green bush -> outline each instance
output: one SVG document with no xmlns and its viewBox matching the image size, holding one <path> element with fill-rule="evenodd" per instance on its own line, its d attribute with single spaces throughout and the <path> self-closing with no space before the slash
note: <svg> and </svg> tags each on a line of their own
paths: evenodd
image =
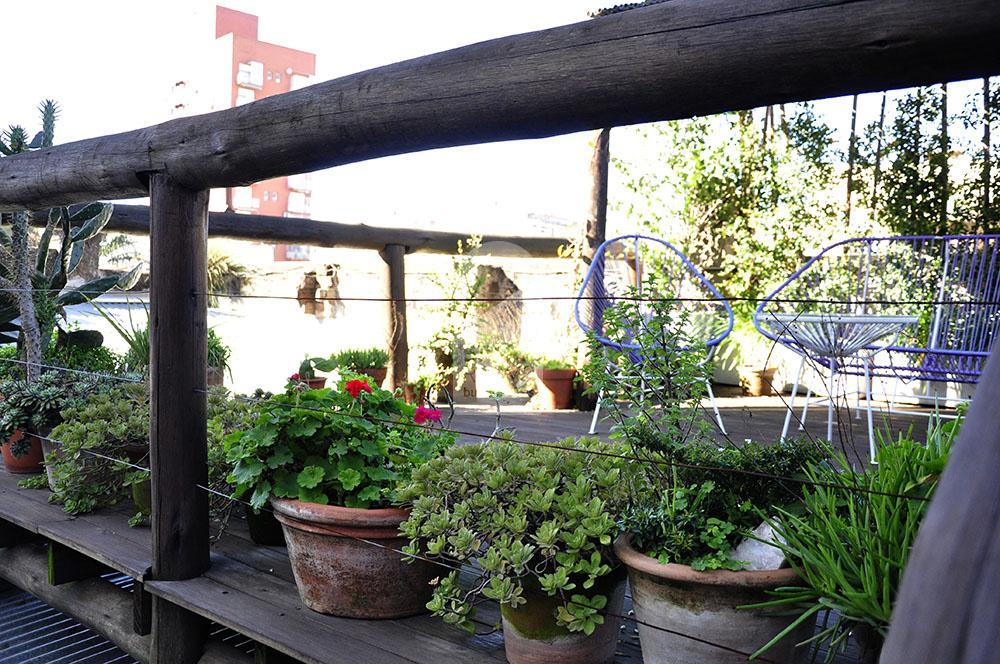
<svg viewBox="0 0 1000 664">
<path fill-rule="evenodd" d="M 335 354 L 329 359 L 339 368 L 355 371 L 363 369 L 371 369 L 382 368 L 388 365 L 389 355 L 384 350 L 377 348 L 370 348 L 368 349 L 348 349 Z"/>
<path fill-rule="evenodd" d="M 404 551 L 460 565 L 475 563 L 475 579 L 461 577 L 457 570 L 440 579 L 428 608 L 447 622 L 473 631 L 474 595 L 478 592 L 508 608 L 525 604 L 524 589 L 538 589 L 563 600 L 555 615 L 560 626 L 589 634 L 604 620 L 600 613 L 608 598 L 594 591 L 594 585 L 618 566 L 611 547 L 620 530 L 615 517 L 626 505 L 629 486 L 635 483 L 634 465 L 615 457 L 587 452 L 624 453 L 624 447 L 587 439 L 561 441 L 560 446 L 573 448 L 579 452 L 502 442 L 454 447 L 415 470 L 411 481 L 400 488 L 397 501 L 411 507 L 411 516 L 400 528 L 411 541 Z"/>
</svg>

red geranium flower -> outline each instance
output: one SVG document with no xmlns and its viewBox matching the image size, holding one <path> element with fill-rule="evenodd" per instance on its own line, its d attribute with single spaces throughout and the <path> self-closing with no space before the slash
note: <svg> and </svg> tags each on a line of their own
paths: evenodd
<svg viewBox="0 0 1000 664">
<path fill-rule="evenodd" d="M 436 422 L 440 422 L 443 413 L 438 409 L 422 407 L 417 407 L 414 414 L 414 422 L 419 425 L 429 421 Z"/>
<path fill-rule="evenodd" d="M 294 373 L 287 379 L 290 381 L 299 381 L 300 379 L 300 374 L 298 373 Z"/>
<path fill-rule="evenodd" d="M 355 379 L 348 381 L 345 385 L 345 389 L 353 398 L 357 398 L 362 391 L 371 393 L 372 389 L 366 381 Z"/>
</svg>

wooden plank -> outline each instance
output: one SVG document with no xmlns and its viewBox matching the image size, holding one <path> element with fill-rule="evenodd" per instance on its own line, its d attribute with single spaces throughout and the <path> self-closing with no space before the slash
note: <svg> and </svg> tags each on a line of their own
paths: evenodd
<svg viewBox="0 0 1000 664">
<path fill-rule="evenodd" d="M 133 629 L 137 635 L 149 635 L 152 631 L 152 596 L 145 589 L 143 582 L 137 581 L 133 583 L 132 592 L 133 622 Z"/>
<path fill-rule="evenodd" d="M 380 250 L 387 244 L 405 245 L 407 252 L 421 252 L 453 254 L 458 241 L 467 239 L 468 234 L 426 230 L 419 228 L 383 228 L 370 225 L 225 212 L 209 212 L 209 237 L 257 241 L 275 244 L 301 244 L 322 247 L 341 247 Z M 525 256 L 554 257 L 565 240 L 551 237 L 528 237 L 487 234 L 483 236 L 484 254 L 499 256 Z M 149 207 L 134 205 L 117 205 L 105 230 L 141 235 L 149 234 Z M 48 215 L 40 211 L 31 222 L 43 227 Z"/>
<path fill-rule="evenodd" d="M 95 578 L 114 570 L 90 557 L 57 542 L 50 542 L 48 546 L 47 566 L 48 574 L 48 582 L 52 585 L 59 585 L 84 579 Z"/>
<path fill-rule="evenodd" d="M 209 562 L 208 493 L 198 487 L 207 485 L 206 387 L 207 339 L 206 269 L 208 191 L 186 189 L 164 174 L 150 176 L 151 209 L 150 308 L 150 372 L 151 396 L 150 459 L 152 490 L 152 579 L 177 580 L 195 577 L 207 569 Z M 208 625 L 201 617 L 168 602 L 153 601 L 151 661 L 155 664 L 193 664 L 202 656 Z"/>
<path fill-rule="evenodd" d="M 381 256 L 386 265 L 387 329 L 386 334 L 390 363 L 386 386 L 391 390 L 402 389 L 408 378 L 408 348 L 405 291 L 405 262 L 406 246 L 398 244 L 387 244 L 381 252 Z"/>
<path fill-rule="evenodd" d="M 996 403 L 1000 403 L 1000 357 L 991 354 L 976 390 L 976 394 L 910 554 L 894 609 L 889 632 L 880 661 L 886 664 L 914 664 L 940 662 L 955 664 L 985 664 L 995 662 L 1000 646 L 1000 604 L 996 599 L 1000 590 L 1000 483 L 996 478 L 996 470 L 1000 465 L 1000 429 L 997 425 Z"/>
<path fill-rule="evenodd" d="M 980 77 L 1000 72 L 1000 49 L 995 48 L 1000 19 L 995 0 L 952 0 L 942 12 L 940 0 L 759 0 L 751 3 L 726 0 L 675 0 L 570 25 L 483 42 L 339 78 L 228 110 L 171 121 L 151 127 L 30 152 L 0 160 L 0 210 L 41 207 L 94 199 L 144 197 L 148 172 L 168 172 L 178 182 L 196 189 L 232 186 L 395 154 L 493 141 L 534 138 L 633 123 L 695 116 L 766 105 Z"/>
</svg>

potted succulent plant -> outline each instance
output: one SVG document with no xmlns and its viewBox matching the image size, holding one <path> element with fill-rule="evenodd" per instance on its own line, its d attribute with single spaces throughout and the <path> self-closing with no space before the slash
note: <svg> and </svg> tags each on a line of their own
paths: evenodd
<svg viewBox="0 0 1000 664">
<path fill-rule="evenodd" d="M 481 594 L 500 603 L 507 659 L 514 664 L 530 662 L 571 662 L 581 664 L 611 662 L 617 644 L 624 591 L 624 574 L 611 549 L 619 528 L 615 516 L 624 508 L 634 467 L 613 456 L 623 449 L 591 439 L 569 440 L 558 443 L 569 450 L 527 446 L 502 441 L 454 447 L 414 471 L 411 481 L 400 489 L 396 500 L 411 507 L 411 515 L 401 528 L 410 541 L 404 551 L 452 566 L 452 573 L 441 573 L 428 608 L 449 623 L 474 632 L 475 596 Z M 460 575 L 459 567 L 474 562 L 475 578 Z"/>
<path fill-rule="evenodd" d="M 0 403 L 0 439 L 5 440 L 3 447 L 4 463 L 10 473 L 40 473 L 43 469 L 42 463 L 45 449 L 50 448 L 52 444 L 46 440 L 52 428 L 62 420 L 61 411 L 78 400 L 96 385 L 95 381 L 75 377 L 70 379 L 56 372 L 48 372 L 33 381 L 19 380 L 9 381 L 0 387 L 3 397 Z"/>
<path fill-rule="evenodd" d="M 559 360 L 544 360 L 536 365 L 535 371 L 539 396 L 542 400 L 542 407 L 548 409 L 567 409 L 573 407 L 573 385 L 578 371 L 567 363 Z"/>
<path fill-rule="evenodd" d="M 327 377 L 316 377 L 316 370 L 327 372 L 332 371 L 338 366 L 331 359 L 315 357 L 311 358 L 307 356 L 300 364 L 298 371 L 290 376 L 288 380 L 290 386 L 299 383 L 304 383 L 311 389 L 319 389 L 325 386 Z"/>
<path fill-rule="evenodd" d="M 337 368 L 343 369 L 370 377 L 377 388 L 383 386 L 387 373 L 387 365 L 390 357 L 384 350 L 377 348 L 367 349 L 350 349 L 339 352 L 330 358 Z"/>
<path fill-rule="evenodd" d="M 412 471 L 452 443 L 454 435 L 434 426 L 440 412 L 407 405 L 390 392 L 372 387 L 361 378 L 342 379 L 336 389 L 309 390 L 299 383 L 263 402 L 256 425 L 227 439 L 227 457 L 233 465 L 231 476 L 239 495 L 247 495 L 255 510 L 269 505 L 282 525 L 299 593 L 306 606 L 319 612 L 358 618 L 395 618 L 422 612 L 431 590 L 428 583 L 438 572 L 432 564 L 421 561 L 409 565 L 398 551 L 407 541 L 398 531 L 409 512 L 393 506 L 398 482 L 408 480 Z"/>
</svg>

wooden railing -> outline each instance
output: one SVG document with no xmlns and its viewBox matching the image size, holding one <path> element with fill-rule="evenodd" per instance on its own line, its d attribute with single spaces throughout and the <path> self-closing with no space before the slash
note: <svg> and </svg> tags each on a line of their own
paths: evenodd
<svg viewBox="0 0 1000 664">
<path fill-rule="evenodd" d="M 228 110 L 0 159 L 0 211 L 150 195 L 152 404 L 153 579 L 166 580 L 197 577 L 208 567 L 207 508 L 196 483 L 204 480 L 205 421 L 205 377 L 207 189 L 239 185 L 384 156 L 450 146 L 535 137 L 839 95 L 971 78 L 1000 73 L 1000 12 L 994 0 L 758 0 L 676 0 L 572 25 L 489 41 L 356 74 Z M 961 530 L 961 539 L 942 544 L 939 561 L 925 555 L 936 543 L 923 531 L 914 554 L 921 567 L 908 570 L 899 611 L 912 611 L 923 600 L 918 626 L 907 639 L 890 637 L 885 662 L 988 661 L 991 649 L 966 650 L 964 613 L 938 602 L 954 574 L 1000 579 L 1000 556 L 996 555 L 998 493 L 991 466 L 980 464 L 974 479 L 956 477 L 953 467 L 975 469 L 974 456 L 984 447 L 1000 451 L 1000 432 L 976 406 L 928 517 L 928 523 L 982 517 L 981 527 Z M 190 664 L 201 654 L 200 621 L 184 608 L 157 597 L 153 613 L 152 661 Z M 386 259 L 399 276 L 406 240 L 382 244 Z M 986 372 L 980 393 L 993 394 L 1000 381 L 1000 366 Z M 963 550 L 980 552 L 974 568 L 963 567 Z M 920 586 L 913 576 L 926 578 L 922 594 L 907 588 Z M 988 624 L 979 633 L 996 635 L 996 624 Z M 930 661 L 931 638 L 941 644 Z M 402 282 L 389 280 L 401 295 Z"/>
</svg>

